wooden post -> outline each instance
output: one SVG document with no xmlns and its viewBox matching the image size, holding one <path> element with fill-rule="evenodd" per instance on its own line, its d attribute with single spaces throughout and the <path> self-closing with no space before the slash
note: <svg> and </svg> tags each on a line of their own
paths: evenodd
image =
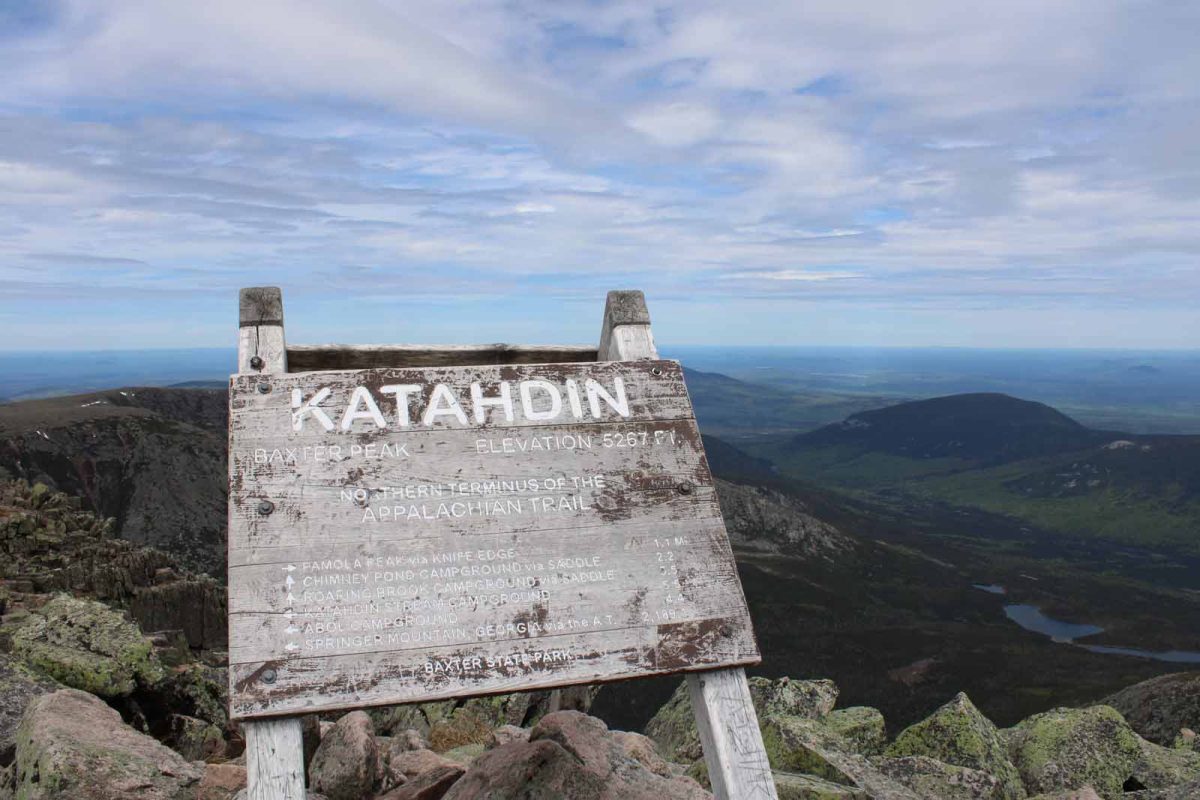
<svg viewBox="0 0 1200 800">
<path fill-rule="evenodd" d="M 246 744 L 247 800 L 306 800 L 301 718 L 297 717 L 282 717 L 277 719 L 242 722 L 242 728 Z M 238 368 L 239 374 L 262 374 L 287 372 L 287 365 L 281 290 L 276 287 L 257 287 L 240 290 Z"/>
<path fill-rule="evenodd" d="M 720 800 L 777 800 L 777 794 L 744 670 L 740 667 L 687 673 L 687 681 L 714 795 Z M 607 297 L 598 355 L 600 361 L 658 359 L 658 354 L 651 330 L 649 314 L 642 291 L 612 291 Z"/>
</svg>

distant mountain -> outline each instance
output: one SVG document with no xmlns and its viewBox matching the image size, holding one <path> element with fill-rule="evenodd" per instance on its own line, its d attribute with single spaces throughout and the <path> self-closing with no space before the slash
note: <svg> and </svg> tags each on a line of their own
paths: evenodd
<svg viewBox="0 0 1200 800">
<path fill-rule="evenodd" d="M 1200 435 L 1136 435 L 1088 428 L 1049 406 L 1000 394 L 964 394 L 917 401 L 854 414 L 842 421 L 753 452 L 774 462 L 781 474 L 828 487 L 849 487 L 872 496 L 924 501 L 931 500 L 1010 515 L 1054 533 L 1086 539 L 1164 548 L 1177 553 L 1200 555 Z"/>
<path fill-rule="evenodd" d="M 994 464 L 1081 449 L 1103 441 L 1105 435 L 1089 429 L 1047 405 L 996 393 L 975 393 L 949 396 L 910 402 L 855 414 L 843 421 L 796 437 L 793 441 L 797 448 L 845 446 L 915 459 L 949 458 L 984 464 Z"/>
</svg>

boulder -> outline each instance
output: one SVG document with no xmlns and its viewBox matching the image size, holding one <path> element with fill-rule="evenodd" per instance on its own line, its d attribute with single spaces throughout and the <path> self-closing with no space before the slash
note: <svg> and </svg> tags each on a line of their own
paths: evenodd
<svg viewBox="0 0 1200 800">
<path fill-rule="evenodd" d="M 355 711 L 341 717 L 334 726 L 322 739 L 308 768 L 308 786 L 312 791 L 325 795 L 331 800 L 360 800 L 373 790 L 379 778 L 379 754 L 371 718 L 364 711 Z"/>
<path fill-rule="evenodd" d="M 1183 728 L 1200 729 L 1200 670 L 1158 676 L 1126 688 L 1103 700 L 1102 703 L 1116 709 L 1137 733 L 1154 743 L 1169 747 Z"/>
<path fill-rule="evenodd" d="M 764 744 L 771 767 L 777 770 L 816 776 L 832 782 L 851 786 L 855 785 L 852 777 L 840 769 L 829 755 L 848 749 L 843 741 L 817 721 L 800 717 L 775 715 L 762 718 L 761 727 Z"/>
<path fill-rule="evenodd" d="M 1149 789 L 1163 789 L 1186 783 L 1200 778 L 1200 753 L 1188 750 L 1166 748 L 1138 737 L 1141 754 L 1133 768 L 1132 779 L 1137 785 Z"/>
<path fill-rule="evenodd" d="M 840 691 L 832 680 L 793 680 L 787 677 L 772 679 L 753 677 L 748 680 L 753 703 L 759 717 L 774 715 L 795 716 L 810 719 L 820 720 L 828 716 L 835 706 Z"/>
<path fill-rule="evenodd" d="M 872 800 L 869 794 L 857 788 L 829 782 L 814 776 L 800 775 L 782 772 L 773 773 L 778 800 Z"/>
<path fill-rule="evenodd" d="M 919 796 L 944 800 L 1004 800 L 1011 796 L 1002 782 L 994 776 L 980 770 L 945 763 L 923 755 L 892 758 L 886 757 L 873 759 L 872 763 L 882 774 L 911 789 Z"/>
<path fill-rule="evenodd" d="M 860 789 L 875 800 L 924 800 L 921 796 L 877 768 L 869 759 L 853 751 L 843 739 L 832 732 L 821 722 L 797 717 L 768 717 L 763 721 L 762 730 L 768 757 L 774 769 L 786 772 L 800 772 L 822 777 L 830 782 Z"/>
<path fill-rule="evenodd" d="M 573 710 L 547 714 L 533 729 L 528 742 L 515 742 L 486 751 L 475 760 L 467 771 L 444 796 L 448 800 L 487 800 L 571 798 L 577 800 L 708 800 L 712 797 L 689 778 L 660 776 L 629 755 L 624 747 L 610 734 L 602 721 Z"/>
<path fill-rule="evenodd" d="M 514 725 L 506 724 L 492 731 L 486 744 L 486 749 L 490 749 L 517 741 L 527 741 L 529 737 L 529 729 L 518 727 Z"/>
<path fill-rule="evenodd" d="M 750 692 L 760 724 L 766 716 L 793 717 L 816 720 L 824 719 L 832 711 L 838 695 L 838 689 L 831 680 L 793 680 L 786 677 L 775 679 L 754 677 L 749 679 Z M 664 757 L 673 762 L 690 763 L 702 757 L 702 749 L 686 681 L 680 684 L 667 703 L 663 705 L 645 727 L 646 734 L 653 739 Z"/>
<path fill-rule="evenodd" d="M 0 653 L 0 767 L 6 767 L 12 763 L 15 756 L 16 730 L 28 705 L 39 696 L 56 691 L 62 687 L 52 680 L 33 672 L 22 664 L 11 659 L 8 655 Z"/>
<path fill-rule="evenodd" d="M 426 739 L 417 731 L 413 729 L 405 729 L 394 732 L 391 738 L 391 749 L 394 751 L 428 749 L 429 745 Z"/>
<path fill-rule="evenodd" d="M 654 773 L 664 777 L 672 777 L 673 773 L 668 763 L 658 752 L 656 745 L 649 737 L 633 732 L 613 731 L 611 735 L 614 741 L 619 745 L 626 755 Z"/>
<path fill-rule="evenodd" d="M 17 731 L 16 764 L 17 796 L 25 800 L 35 800 L 68 797 L 78 800 L 181 800 L 194 798 L 203 774 L 201 767 L 188 761 L 167 747 L 125 725 L 117 712 L 92 695 L 71 688 L 38 697 L 29 706 Z"/>
<path fill-rule="evenodd" d="M 1007 748 L 994 724 L 981 713 L 964 693 L 959 693 L 956 697 L 935 711 L 932 715 L 902 731 L 885 753 L 889 756 L 899 758 L 914 756 L 926 756 L 946 764 L 983 771 L 997 778 L 1003 788 L 997 796 L 1003 800 L 1020 800 L 1026 796 L 1020 774 L 1009 758 Z"/>
<path fill-rule="evenodd" d="M 197 791 L 196 800 L 232 800 L 247 784 L 246 768 L 241 765 L 226 763 L 206 765 L 204 772 Z"/>
<path fill-rule="evenodd" d="M 660 752 L 667 760 L 680 763 L 689 764 L 701 759 L 703 755 L 699 734 L 695 721 L 687 683 L 685 681 L 680 683 L 669 699 L 655 714 L 645 727 L 645 734 L 654 741 Z"/>
<path fill-rule="evenodd" d="M 419 775 L 381 796 L 378 800 L 440 800 L 465 772 L 462 766 L 452 763 L 436 767 Z"/>
<path fill-rule="evenodd" d="M 1104 800 L 1114 800 L 1123 794 L 1124 786 L 1142 755 L 1138 737 L 1115 709 L 1102 705 L 1081 709 L 1057 709 L 1030 717 L 1017 725 L 1008 736 L 1010 756 L 1020 774 L 1026 789 L 1031 793 L 1046 793 L 1092 787 Z"/>
<path fill-rule="evenodd" d="M 139 686 L 153 686 L 163 679 L 164 673 L 150 641 L 143 636 L 139 628 L 122 614 L 99 602 L 59 595 L 29 615 L 12 634 L 13 653 L 35 669 L 65 685 L 105 697 L 117 697 L 130 694 Z"/>
<path fill-rule="evenodd" d="M 418 750 L 402 750 L 389 752 L 387 759 L 387 766 L 391 774 L 391 782 L 395 785 L 399 785 L 411 780 L 427 772 L 444 767 L 459 767 L 461 772 L 462 765 L 444 756 L 427 749 Z"/>
<path fill-rule="evenodd" d="M 841 737 L 853 750 L 861 755 L 869 756 L 882 754 L 886 744 L 886 727 L 883 715 L 876 709 L 868 707 L 853 707 L 833 711 L 822 720 L 828 729 Z"/>
<path fill-rule="evenodd" d="M 1089 785 L 1077 790 L 1068 790 L 1046 794 L 1041 794 L 1029 799 L 1032 800 L 1102 800 L 1098 794 Z"/>
</svg>

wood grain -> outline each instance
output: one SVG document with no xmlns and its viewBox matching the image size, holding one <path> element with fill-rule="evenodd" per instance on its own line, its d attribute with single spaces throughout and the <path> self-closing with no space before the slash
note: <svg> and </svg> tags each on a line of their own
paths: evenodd
<svg viewBox="0 0 1200 800">
<path fill-rule="evenodd" d="M 777 800 L 777 794 L 744 670 L 740 666 L 687 674 L 687 681 L 708 771 L 715 797 L 719 800 Z M 609 292 L 601 333 L 600 358 L 607 360 L 657 359 L 658 355 L 650 326 L 650 319 L 643 293 L 635 291 Z"/>
<path fill-rule="evenodd" d="M 246 721 L 242 728 L 246 744 L 247 800 L 305 800 L 306 796 L 301 721 L 299 717 Z M 276 287 L 245 288 L 240 292 L 238 366 L 240 373 L 268 374 L 285 372 L 287 368 L 283 329 L 282 292 Z"/>
<path fill-rule="evenodd" d="M 234 378 L 231 383 L 230 517 L 231 707 L 239 719 L 529 689 L 758 662 L 759 656 L 679 364 L 647 359 L 634 363 L 607 362 L 310 372 Z M 614 392 L 621 382 L 628 407 L 571 412 L 566 401 L 551 420 L 549 403 L 514 404 L 511 420 L 498 409 L 479 423 L 471 410 L 471 385 L 491 399 L 533 380 L 560 387 L 592 381 Z M 295 431 L 292 395 L 319 396 L 334 422 L 357 394 L 399 384 L 424 387 L 410 396 L 406 418 L 380 400 L 384 426 L 369 417 L 329 429 L 308 419 Z M 437 384 L 459 400 L 467 413 L 419 422 Z M 633 325 L 616 326 L 612 342 L 630 341 Z"/>
</svg>

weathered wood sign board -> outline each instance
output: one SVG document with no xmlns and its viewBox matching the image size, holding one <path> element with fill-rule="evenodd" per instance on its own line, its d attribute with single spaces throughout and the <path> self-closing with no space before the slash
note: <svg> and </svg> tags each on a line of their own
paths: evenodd
<svg viewBox="0 0 1200 800">
<path fill-rule="evenodd" d="M 229 566 L 231 711 L 241 719 L 520 690 L 756 663 L 760 659 L 680 366 L 671 360 L 410 369 L 379 369 L 233 376 L 231 381 Z"/>
</svg>

